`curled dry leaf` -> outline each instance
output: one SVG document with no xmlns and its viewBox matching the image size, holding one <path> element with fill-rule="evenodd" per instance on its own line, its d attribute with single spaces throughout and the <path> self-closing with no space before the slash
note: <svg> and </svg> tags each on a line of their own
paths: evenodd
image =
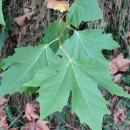
<svg viewBox="0 0 130 130">
<path fill-rule="evenodd" d="M 111 74 L 115 74 L 119 71 L 125 72 L 129 67 L 130 59 L 124 59 L 124 57 L 122 53 L 120 54 L 113 58 L 113 59 L 110 64 L 111 68 Z M 114 82 L 118 82 L 122 75 L 123 74 L 119 74 L 115 75 L 115 77 Z"/>
<path fill-rule="evenodd" d="M 48 126 L 46 125 L 47 121 L 38 121 L 35 123 L 27 123 L 23 129 L 24 130 L 49 130 Z"/>
<path fill-rule="evenodd" d="M 114 82 L 117 83 L 120 79 L 122 76 L 122 74 L 117 74 L 116 76 L 115 74 Z"/>
<path fill-rule="evenodd" d="M 32 105 L 34 109 L 35 107 L 35 109 L 38 113 L 40 111 L 40 107 L 38 102 L 34 101 L 36 102 L 31 102 Z"/>
<path fill-rule="evenodd" d="M 50 9 L 59 10 L 61 12 L 65 12 L 63 11 L 69 10 L 69 3 L 65 0 L 47 0 L 47 8 Z"/>
<path fill-rule="evenodd" d="M 130 94 L 130 87 L 129 86 L 125 86 L 124 89 L 126 92 Z"/>
<path fill-rule="evenodd" d="M 124 109 L 118 109 L 114 114 L 114 122 L 118 125 L 122 125 L 122 124 L 125 120 L 127 117 L 126 110 Z"/>
<path fill-rule="evenodd" d="M 34 14 L 34 12 L 30 12 L 28 13 L 27 13 L 22 16 L 21 16 L 14 18 L 14 22 L 16 22 L 19 27 L 20 31 L 23 31 L 26 26 L 28 22 L 28 20 L 29 22 L 31 18 Z"/>
<path fill-rule="evenodd" d="M 111 99 L 110 105 L 109 106 L 111 111 L 114 111 L 116 108 L 117 103 L 118 99 L 118 97 L 117 96 L 113 96 Z"/>
<path fill-rule="evenodd" d="M 38 105 L 34 104 L 36 105 L 29 103 L 27 103 L 25 110 L 25 117 L 30 121 L 37 119 L 39 119 L 39 115 L 37 114 L 36 113 L 36 112 L 38 108 L 37 109 Z"/>
<path fill-rule="evenodd" d="M 1 106 L 7 102 L 7 99 L 4 97 L 0 99 L 0 106 Z"/>
<path fill-rule="evenodd" d="M 5 112 L 1 106 L 0 109 L 0 130 L 2 128 L 6 128 L 8 126 L 7 121 L 7 117 Z"/>
</svg>

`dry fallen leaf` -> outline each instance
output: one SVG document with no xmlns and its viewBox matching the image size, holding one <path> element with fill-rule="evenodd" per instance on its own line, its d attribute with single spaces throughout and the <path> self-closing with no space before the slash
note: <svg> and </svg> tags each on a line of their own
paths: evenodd
<svg viewBox="0 0 130 130">
<path fill-rule="evenodd" d="M 21 16 L 14 18 L 14 22 L 16 22 L 19 27 L 20 31 L 23 31 L 26 26 L 28 22 L 34 14 L 34 12 L 31 12 L 27 13 L 22 16 Z"/>
<path fill-rule="evenodd" d="M 47 8 L 50 9 L 59 10 L 61 12 L 65 12 L 63 11 L 69 10 L 69 3 L 65 0 L 47 0 Z"/>
<path fill-rule="evenodd" d="M 46 125 L 47 121 L 38 121 L 35 123 L 27 123 L 23 129 L 21 130 L 49 130 L 48 126 Z"/>
<path fill-rule="evenodd" d="M 120 79 L 122 76 L 122 74 L 117 74 L 116 76 L 115 74 L 114 81 L 116 84 Z"/>
<path fill-rule="evenodd" d="M 114 111 L 116 107 L 118 99 L 118 97 L 116 96 L 112 96 L 111 98 L 110 105 L 109 106 L 111 111 Z"/>
<path fill-rule="evenodd" d="M 113 58 L 113 59 L 110 64 L 111 66 L 111 74 L 115 74 L 120 71 L 125 72 L 129 67 L 130 59 L 124 59 L 124 57 L 122 53 L 120 54 Z M 115 77 L 114 82 L 118 82 L 122 75 L 123 74 L 119 74 L 115 75 Z"/>
<path fill-rule="evenodd" d="M 127 117 L 126 110 L 124 109 L 118 109 L 114 114 L 114 122 L 118 125 L 122 125 L 122 124 L 125 120 Z"/>
<path fill-rule="evenodd" d="M 129 86 L 125 86 L 124 89 L 126 92 L 130 94 L 130 87 Z"/>
<path fill-rule="evenodd" d="M 7 101 L 8 100 L 4 97 L 0 99 L 0 106 L 6 103 Z"/>
<path fill-rule="evenodd" d="M 19 130 L 16 128 L 11 128 L 8 130 Z"/>
<path fill-rule="evenodd" d="M 5 112 L 1 106 L 0 108 L 0 128 L 6 128 L 8 126 L 7 121 L 7 117 Z"/>
<path fill-rule="evenodd" d="M 37 114 L 36 113 L 37 109 L 36 106 L 38 106 L 30 103 L 27 103 L 25 110 L 25 117 L 30 121 L 37 119 L 39 119 L 39 115 Z"/>
</svg>

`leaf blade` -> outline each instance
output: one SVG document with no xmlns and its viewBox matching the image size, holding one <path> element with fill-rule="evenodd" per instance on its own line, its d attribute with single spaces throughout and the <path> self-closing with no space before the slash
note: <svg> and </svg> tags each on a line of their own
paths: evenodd
<svg viewBox="0 0 130 130">
<path fill-rule="evenodd" d="M 44 34 L 45 32 L 45 35 L 42 39 L 40 43 L 43 44 L 47 44 L 49 43 L 58 37 L 59 37 L 59 40 L 54 42 L 54 43 L 50 45 L 50 47 L 54 52 L 58 52 L 56 51 L 60 48 L 58 47 L 63 44 L 65 40 L 69 37 L 69 32 L 68 34 L 69 29 L 68 28 L 64 28 L 66 27 L 66 23 L 65 22 L 61 20 L 56 20 L 58 21 L 53 22 L 50 26 L 46 28 Z M 62 32 L 62 36 L 61 34 Z"/>
<path fill-rule="evenodd" d="M 67 16 L 68 18 L 69 23 L 75 26 L 76 27 L 78 27 L 80 25 L 81 21 L 88 21 L 101 19 L 103 16 L 101 11 L 99 7 L 98 6 L 97 0 L 81 0 L 83 1 L 79 0 L 75 0 L 71 7 L 70 8 Z"/>
<path fill-rule="evenodd" d="M 2 9 L 2 0 L 0 0 L 0 24 L 5 25 L 3 14 Z"/>
<path fill-rule="evenodd" d="M 86 76 L 86 72 L 82 69 L 79 67 L 79 63 L 76 61 L 72 59 L 72 62 L 68 61 L 64 61 L 66 62 L 60 66 L 53 67 L 49 68 L 49 67 L 43 70 L 39 71 L 36 75 L 34 79 L 23 85 L 28 86 L 40 86 L 39 93 L 40 95 L 40 92 L 44 92 L 39 96 L 38 101 L 40 102 L 41 106 L 41 118 L 45 117 L 50 114 L 54 111 L 61 111 L 63 107 L 67 102 L 67 97 L 68 97 L 71 90 L 72 90 L 72 110 L 78 114 L 80 118 L 82 123 L 87 122 L 87 123 L 93 130 L 100 129 L 102 126 L 102 119 L 104 114 L 109 114 L 109 112 L 107 108 L 106 107 L 106 102 L 101 95 L 97 87 L 97 83 L 91 79 Z M 93 106 L 95 104 L 97 109 L 101 110 L 97 117 L 97 119 L 95 119 L 95 110 Z M 49 76 L 47 80 L 45 75 L 46 75 L 50 73 L 50 78 Z M 103 105 L 99 104 L 99 102 L 96 102 L 95 99 L 99 100 Z M 38 82 L 39 77 L 41 77 L 41 80 L 38 84 L 37 80 Z M 88 87 L 86 87 L 86 83 L 89 83 Z M 87 113 L 88 117 L 83 116 Z M 92 90 L 91 87 L 95 87 Z M 46 100 L 42 99 L 46 98 Z M 55 94 L 54 95 L 54 96 L 51 95 Z M 49 106 L 47 105 L 50 104 Z"/>
<path fill-rule="evenodd" d="M 0 93 L 0 95 L 1 97 L 6 94 L 11 94 L 17 91 L 19 92 L 23 92 L 26 91 L 26 88 L 22 87 L 22 85 L 25 81 L 26 82 L 32 78 L 35 73 L 35 69 L 36 70 L 45 66 L 51 64 L 51 62 L 57 62 L 58 61 L 56 56 L 53 53 L 49 47 L 46 47 L 49 45 L 39 45 L 41 46 L 34 47 L 30 46 L 17 49 L 16 48 L 16 53 L 12 56 L 4 60 L 5 66 L 3 67 L 4 69 L 10 66 L 11 66 L 8 70 L 2 73 L 1 75 L 3 79 L 2 78 L 1 86 L 0 86 L 2 90 Z M 55 58 L 55 61 L 54 60 Z"/>
<path fill-rule="evenodd" d="M 88 30 L 80 31 L 75 31 L 73 35 L 74 36 L 72 36 L 68 39 L 67 39 L 63 45 L 63 47 L 69 55 L 69 56 L 73 57 L 77 59 L 77 58 L 90 57 L 96 57 L 100 59 L 100 58 L 105 60 L 104 56 L 102 54 L 102 49 L 113 49 L 119 47 L 118 43 L 115 42 L 112 38 L 111 34 L 102 34 L 102 30 L 98 29 L 92 29 Z M 60 51 L 58 52 L 57 53 L 57 54 L 65 56 L 63 52 L 63 55 Z"/>
</svg>

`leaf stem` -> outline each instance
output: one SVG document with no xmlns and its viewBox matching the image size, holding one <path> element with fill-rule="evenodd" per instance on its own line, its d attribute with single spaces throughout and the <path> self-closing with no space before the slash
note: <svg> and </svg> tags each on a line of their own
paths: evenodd
<svg viewBox="0 0 130 130">
<path fill-rule="evenodd" d="M 59 40 L 58 38 L 59 42 L 59 46 L 61 46 L 61 43 L 60 38 L 62 35 L 67 26 L 68 25 L 65 25 L 59 36 Z"/>
<path fill-rule="evenodd" d="M 61 48 L 65 54 L 68 58 L 71 63 L 72 61 L 70 57 L 67 53 L 62 47 L 63 46 L 60 46 L 60 50 Z"/>
</svg>

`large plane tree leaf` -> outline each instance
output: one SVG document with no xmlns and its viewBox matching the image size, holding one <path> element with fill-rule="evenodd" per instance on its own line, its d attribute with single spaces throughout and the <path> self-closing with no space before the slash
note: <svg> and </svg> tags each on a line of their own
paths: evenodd
<svg viewBox="0 0 130 130">
<path fill-rule="evenodd" d="M 108 90 L 112 94 L 126 97 L 130 97 L 127 93 L 123 91 L 123 89 L 112 81 L 113 76 L 110 76 L 109 65 L 108 60 L 104 60 L 101 56 L 101 52 L 103 48 L 108 49 L 112 49 L 110 48 L 119 46 L 112 40 L 110 35 L 103 35 L 100 30 L 93 30 L 94 34 L 87 32 L 92 32 L 92 30 L 88 30 L 90 31 L 75 32 L 75 34 L 60 47 L 60 52 L 62 62 L 58 65 L 49 66 L 45 68 L 38 71 L 35 76 L 31 81 L 24 84 L 24 86 L 41 87 L 38 91 L 39 93 L 38 101 L 40 102 L 41 114 L 41 118 L 43 118 L 55 111 L 61 111 L 64 105 L 66 105 L 67 101 L 70 91 L 72 91 L 72 111 L 77 113 L 82 123 L 86 123 L 94 130 L 102 130 L 102 122 L 104 114 L 109 114 L 109 110 L 107 108 L 107 102 L 103 98 L 99 90 L 98 89 L 98 85 L 100 85 Z M 101 36 L 102 38 L 104 40 L 101 40 Z"/>
<path fill-rule="evenodd" d="M 72 37 L 71 37 L 67 40 L 66 40 L 64 45 L 63 46 L 66 50 L 67 53 L 72 57 L 76 58 L 91 57 L 97 58 L 101 59 L 99 58 L 105 59 L 103 55 L 102 54 L 102 49 L 108 49 L 112 50 L 111 49 L 119 47 L 118 43 L 115 42 L 112 38 L 111 34 L 104 34 L 103 35 L 102 30 L 96 29 L 90 29 L 92 30 L 76 31 L 75 31 Z M 58 54 L 60 55 L 64 55 L 59 51 Z M 66 49 L 68 48 L 68 45 L 70 49 Z M 73 50 L 75 51 L 72 51 Z"/>
<path fill-rule="evenodd" d="M 93 130 L 101 130 L 102 126 L 102 124 L 103 116 L 110 113 L 108 109 L 107 108 L 107 103 L 103 98 L 97 86 L 99 84 L 103 84 L 104 87 L 113 94 L 119 95 L 121 96 L 130 97 L 128 94 L 123 91 L 123 89 L 114 83 L 111 76 L 109 76 L 109 67 L 108 62 L 104 62 L 104 64 L 95 58 L 86 58 L 82 60 L 78 59 L 76 60 L 70 57 L 69 56 L 69 60 L 64 60 L 59 66 L 47 67 L 44 69 L 37 71 L 37 72 L 34 79 L 27 83 L 23 85 L 26 86 L 31 86 L 36 87 L 40 86 L 40 89 L 38 90 L 39 94 L 38 100 L 40 103 L 41 114 L 41 118 L 44 118 L 55 111 L 61 111 L 63 107 L 67 103 L 67 99 L 69 96 L 70 91 L 72 91 L 72 112 L 73 112 L 77 113 L 82 123 L 87 123 L 90 127 Z"/>
<path fill-rule="evenodd" d="M 69 10 L 68 15 L 68 19 L 69 23 L 75 26 L 76 27 L 78 27 L 80 25 L 81 21 L 88 21 L 101 19 L 103 17 L 102 14 L 102 13 L 99 7 L 98 6 L 97 0 L 75 0 Z"/>
<path fill-rule="evenodd" d="M 5 25 L 3 14 L 2 9 L 2 0 L 0 0 L 0 24 Z"/>
<path fill-rule="evenodd" d="M 4 60 L 3 61 L 5 64 L 3 68 L 3 69 L 7 69 L 5 68 L 9 67 L 8 70 L 2 73 L 1 76 L 3 79 L 2 78 L 0 89 L 1 89 L 0 93 L 0 97 L 1 97 L 6 94 L 11 94 L 18 91 L 18 92 L 22 92 L 26 90 L 26 88 L 20 86 L 24 83 L 32 79 L 34 74 L 37 69 L 41 69 L 46 65 L 48 65 L 54 62 L 57 62 L 57 57 L 56 57 L 48 46 L 49 45 L 39 45 L 41 46 L 34 47 L 30 46 L 21 48 L 15 50 L 15 54 L 12 56 L 11 56 Z"/>
<path fill-rule="evenodd" d="M 61 46 L 65 40 L 69 37 L 69 32 L 68 34 L 69 29 L 67 28 L 66 27 L 66 23 L 64 21 L 60 20 L 59 20 L 55 22 L 54 22 L 48 27 L 46 28 L 44 32 L 45 34 L 46 35 L 42 38 L 41 43 L 43 44 L 47 44 L 54 40 L 55 39 L 60 36 L 59 40 L 54 42 L 54 43 L 50 45 L 50 47 L 55 53 L 58 49 L 60 44 Z"/>
</svg>

